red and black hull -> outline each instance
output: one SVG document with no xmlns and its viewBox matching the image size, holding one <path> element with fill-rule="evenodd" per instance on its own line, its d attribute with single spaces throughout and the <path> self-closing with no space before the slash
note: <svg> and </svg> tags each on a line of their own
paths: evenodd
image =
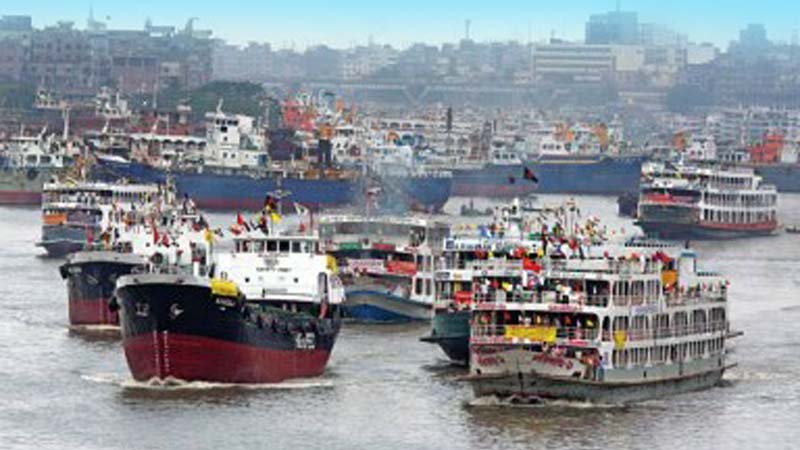
<svg viewBox="0 0 800 450">
<path fill-rule="evenodd" d="M 243 300 L 215 296 L 207 282 L 190 276 L 172 275 L 133 275 L 120 280 L 117 291 L 125 356 L 133 377 L 139 381 L 172 379 L 226 383 L 274 383 L 294 378 L 316 377 L 323 374 L 339 331 L 339 318 L 320 319 L 308 314 L 271 313 Z"/>
<path fill-rule="evenodd" d="M 61 276 L 67 280 L 69 321 L 72 326 L 119 326 L 118 313 L 109 306 L 114 294 L 117 279 L 122 276 L 130 274 L 135 268 L 144 266 L 144 262 L 139 256 L 102 251 L 87 251 L 70 254 L 66 263 L 60 267 Z"/>
<path fill-rule="evenodd" d="M 10 190 L 0 190 L 0 205 L 41 205 L 42 194 L 41 191 L 30 191 L 18 190 L 14 191 Z"/>
<path fill-rule="evenodd" d="M 640 220 L 635 223 L 648 235 L 663 239 L 686 240 L 714 240 L 766 236 L 774 234 L 777 228 L 777 222 L 768 222 L 757 224 L 726 224 L 699 222 L 693 223 L 668 222 L 661 221 Z"/>
</svg>

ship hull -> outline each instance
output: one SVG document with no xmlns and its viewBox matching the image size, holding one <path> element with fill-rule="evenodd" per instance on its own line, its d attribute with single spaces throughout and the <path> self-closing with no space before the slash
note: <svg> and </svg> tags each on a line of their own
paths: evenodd
<svg viewBox="0 0 800 450">
<path fill-rule="evenodd" d="M 422 341 L 439 345 L 439 346 L 451 361 L 455 364 L 466 366 L 469 364 L 469 356 L 470 321 L 471 313 L 468 309 L 464 311 L 442 311 L 435 314 L 432 320 L 432 324 L 431 335 L 421 338 Z"/>
<path fill-rule="evenodd" d="M 9 190 L 0 190 L 0 205 L 37 205 L 41 204 L 42 195 L 41 191 L 31 191 Z"/>
<path fill-rule="evenodd" d="M 42 239 L 36 245 L 43 248 L 47 252 L 47 256 L 57 258 L 65 257 L 69 254 L 83 250 L 87 245 L 89 238 L 89 226 L 71 226 L 63 225 L 44 225 L 42 228 Z M 99 236 L 99 230 L 93 230 L 93 236 Z"/>
<path fill-rule="evenodd" d="M 686 240 L 716 240 L 766 236 L 774 234 L 777 228 L 777 223 L 768 223 L 755 226 L 745 226 L 735 225 L 721 226 L 721 224 L 684 223 L 644 220 L 639 220 L 635 223 L 649 236 L 665 239 Z"/>
<path fill-rule="evenodd" d="M 622 157 L 618 158 L 602 157 L 601 158 L 537 160 L 520 165 L 488 165 L 480 169 L 460 170 L 454 171 L 453 184 L 453 194 L 459 196 L 512 197 L 523 197 L 532 193 L 617 195 L 626 192 L 638 191 L 642 161 L 642 157 Z M 530 168 L 539 182 L 534 182 L 523 177 L 524 167 Z"/>
<path fill-rule="evenodd" d="M 401 210 L 399 212 L 410 210 L 429 212 L 440 212 L 451 196 L 453 184 L 453 177 L 445 176 L 420 176 L 408 178 L 392 177 L 384 179 L 381 202 L 387 211 Z"/>
<path fill-rule="evenodd" d="M 122 276 L 130 274 L 135 268 L 144 266 L 144 260 L 134 255 L 100 251 L 94 252 L 80 252 L 70 255 L 67 262 L 60 267 L 61 276 L 67 280 L 69 321 L 71 326 L 81 327 L 102 326 L 119 326 L 118 313 L 110 308 L 111 300 L 114 294 L 117 279 Z"/>
<path fill-rule="evenodd" d="M 343 306 L 345 316 L 356 321 L 371 322 L 402 322 L 424 320 L 430 320 L 432 308 L 431 304 L 414 301 L 404 296 L 398 296 L 379 286 L 371 287 L 346 288 L 346 299 Z"/>
<path fill-rule="evenodd" d="M 762 176 L 765 183 L 774 185 L 779 192 L 783 192 L 796 193 L 800 192 L 800 164 L 778 164 L 769 166 L 757 165 L 751 166 L 757 174 Z"/>
<path fill-rule="evenodd" d="M 31 169 L 24 170 L 5 168 L 0 170 L 0 205 L 41 205 L 43 187 L 44 183 L 51 177 L 51 170 L 45 169 L 41 170 Z"/>
<path fill-rule="evenodd" d="M 173 171 L 171 175 L 179 195 L 188 195 L 200 208 L 216 210 L 258 210 L 263 208 L 266 194 L 278 190 L 288 191 L 287 207 L 296 202 L 312 209 L 319 209 L 351 205 L 363 198 L 363 183 L 357 178 L 328 179 L 294 178 L 261 177 L 248 174 L 227 174 L 204 172 Z M 399 180 L 387 180 L 390 195 L 388 201 L 394 205 L 402 205 L 406 209 L 416 209 L 426 211 L 439 211 L 450 197 L 451 179 L 431 177 Z M 93 175 L 96 178 L 107 181 L 114 181 L 124 178 L 144 183 L 164 183 L 167 179 L 167 172 L 138 163 L 101 160 Z"/>
<path fill-rule="evenodd" d="M 670 364 L 639 367 L 608 369 L 597 368 L 595 377 L 587 377 L 588 369 L 577 360 L 555 356 L 544 356 L 540 353 L 516 349 L 506 351 L 472 347 L 474 371 L 469 377 L 476 396 L 493 396 L 518 400 L 562 400 L 608 404 L 620 404 L 644 401 L 705 389 L 719 384 L 726 369 L 722 355 Z"/>
<path fill-rule="evenodd" d="M 318 319 L 305 315 L 280 316 L 262 314 L 256 306 L 246 304 L 238 300 L 214 298 L 209 286 L 190 277 L 161 275 L 132 275 L 121 279 L 117 289 L 124 349 L 127 362 L 133 377 L 139 381 L 172 379 L 226 383 L 275 383 L 294 378 L 315 377 L 323 374 L 338 334 L 340 323 L 339 319 Z"/>
<path fill-rule="evenodd" d="M 479 397 L 492 395 L 503 398 L 511 397 L 517 400 L 562 400 L 603 404 L 621 404 L 639 402 L 707 389 L 718 385 L 722 379 L 725 369 L 719 368 L 695 374 L 655 381 L 638 383 L 586 383 L 578 381 L 540 376 L 533 374 L 518 374 L 482 379 L 472 379 L 474 394 Z"/>
</svg>

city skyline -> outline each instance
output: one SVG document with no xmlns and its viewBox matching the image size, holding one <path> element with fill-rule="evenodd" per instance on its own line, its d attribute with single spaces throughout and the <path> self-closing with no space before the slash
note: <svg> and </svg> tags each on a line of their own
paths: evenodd
<svg viewBox="0 0 800 450">
<path fill-rule="evenodd" d="M 36 28 L 52 25 L 61 20 L 73 21 L 79 29 L 84 27 L 91 7 L 96 20 L 105 21 L 111 29 L 141 29 L 148 17 L 155 24 L 167 24 L 182 27 L 190 17 L 198 17 L 196 28 L 213 30 L 214 36 L 236 44 L 267 42 L 278 48 L 300 49 L 322 44 L 339 49 L 373 42 L 403 48 L 418 42 L 438 45 L 459 40 L 466 35 L 466 21 L 470 20 L 470 37 L 477 41 L 540 41 L 552 37 L 576 41 L 583 41 L 586 22 L 590 15 L 615 10 L 617 2 L 578 0 L 566 5 L 546 7 L 544 2 L 527 2 L 512 0 L 491 3 L 465 4 L 448 0 L 437 2 L 408 1 L 395 11 L 383 5 L 349 0 L 334 5 L 316 0 L 306 2 L 302 11 L 291 3 L 270 4 L 245 0 L 235 5 L 207 2 L 200 3 L 140 1 L 136 5 L 105 1 L 86 2 L 69 0 L 57 3 L 44 0 L 31 0 L 22 5 L 2 10 L 0 14 L 31 15 Z M 638 12 L 639 22 L 665 25 L 697 42 L 710 42 L 724 50 L 748 23 L 764 23 L 772 40 L 789 42 L 795 40 L 800 21 L 796 16 L 785 12 L 795 9 L 787 0 L 765 0 L 755 5 L 748 2 L 709 2 L 697 4 L 688 0 L 676 0 L 665 10 L 661 1 L 641 0 L 635 3 L 623 2 L 620 9 Z"/>
</svg>

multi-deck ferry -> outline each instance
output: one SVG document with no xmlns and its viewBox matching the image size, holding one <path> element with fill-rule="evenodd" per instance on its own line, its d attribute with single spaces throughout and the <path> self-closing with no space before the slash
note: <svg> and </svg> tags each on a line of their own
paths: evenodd
<svg viewBox="0 0 800 450">
<path fill-rule="evenodd" d="M 160 201 L 160 187 L 153 185 L 91 183 L 70 181 L 61 183 L 47 183 L 44 187 L 42 210 L 42 238 L 36 245 L 44 248 L 49 256 L 60 257 L 93 245 L 118 234 L 120 228 L 129 225 L 131 221 L 143 220 L 142 213 L 151 208 L 157 208 Z"/>
<path fill-rule="evenodd" d="M 727 361 L 726 344 L 729 333 L 727 310 L 727 281 L 719 274 L 699 270 L 695 252 L 656 245 L 634 245 L 617 248 L 606 247 L 602 254 L 578 258 L 551 259 L 541 274 L 519 271 L 501 281 L 513 289 L 494 288 L 490 283 L 479 295 L 472 309 L 472 329 L 470 341 L 470 377 L 476 396 L 493 395 L 524 401 L 559 399 L 615 404 L 650 399 L 715 386 L 731 364 Z"/>
<path fill-rule="evenodd" d="M 699 238 L 709 238 L 713 239 L 772 234 L 778 227 L 777 210 L 778 196 L 776 188 L 771 185 L 762 184 L 762 179 L 751 170 L 702 166 L 690 166 L 654 163 L 644 170 L 638 206 L 637 223 L 646 233 L 662 238 L 692 239 Z"/>
<path fill-rule="evenodd" d="M 423 341 L 438 344 L 453 363 L 467 365 L 469 361 L 470 311 L 474 299 L 485 287 L 484 283 L 502 285 L 505 278 L 514 278 L 526 270 L 536 274 L 541 271 L 549 252 L 558 256 L 581 254 L 582 249 L 598 245 L 606 241 L 607 237 L 593 216 L 582 220 L 578 217 L 578 207 L 573 201 L 557 207 L 542 207 L 533 210 L 515 199 L 511 204 L 495 208 L 494 222 L 481 227 L 478 235 L 459 232 L 458 226 L 445 241 L 442 257 L 436 271 L 436 300 L 430 335 L 423 337 Z"/>
</svg>

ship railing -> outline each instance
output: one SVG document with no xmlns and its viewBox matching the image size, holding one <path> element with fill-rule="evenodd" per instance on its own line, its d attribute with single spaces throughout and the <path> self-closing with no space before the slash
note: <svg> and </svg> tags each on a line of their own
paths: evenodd
<svg viewBox="0 0 800 450">
<path fill-rule="evenodd" d="M 726 290 L 723 289 L 719 290 L 705 290 L 685 292 L 681 293 L 673 292 L 665 296 L 665 299 L 668 306 L 678 306 L 687 304 L 691 304 L 715 302 L 725 302 L 727 299 L 727 294 Z"/>
<path fill-rule="evenodd" d="M 520 260 L 492 259 L 487 260 L 477 260 L 468 262 L 464 265 L 467 270 L 471 270 L 479 272 L 484 271 L 520 271 L 522 268 L 522 261 Z"/>
<path fill-rule="evenodd" d="M 613 302 L 614 306 L 639 306 L 647 304 L 652 302 L 656 299 L 654 299 L 644 295 L 614 295 Z"/>
<path fill-rule="evenodd" d="M 689 325 L 685 325 L 666 327 L 661 327 L 650 329 L 630 329 L 624 331 L 624 340 L 633 342 L 657 339 L 663 339 L 709 333 L 718 333 L 727 331 L 728 327 L 727 321 L 721 320 L 709 322 Z M 606 330 L 602 332 L 602 341 L 614 341 L 615 337 L 613 332 Z"/>
<path fill-rule="evenodd" d="M 518 324 L 498 325 L 478 325 L 474 324 L 471 326 L 472 332 L 472 337 L 487 338 L 526 339 L 533 341 L 552 343 L 559 340 L 572 341 L 593 341 L 599 336 L 599 332 L 596 328 L 574 327 L 555 327 L 548 325 Z"/>
<path fill-rule="evenodd" d="M 541 299 L 536 292 L 530 291 L 514 291 L 508 292 L 502 289 L 490 290 L 488 293 L 473 293 L 473 301 L 476 303 L 541 303 Z"/>
<path fill-rule="evenodd" d="M 545 304 L 560 305 L 582 307 L 586 306 L 599 307 L 607 307 L 609 303 L 609 295 L 588 295 L 584 293 L 575 293 L 563 294 L 553 291 L 545 291 L 541 292 L 526 290 L 521 290 L 508 292 L 501 289 L 484 294 L 480 293 L 473 294 L 473 301 L 477 303 L 514 303 L 537 304 Z"/>
<path fill-rule="evenodd" d="M 597 258 L 593 259 L 587 259 L 551 260 L 549 268 L 552 273 L 556 274 L 559 272 L 586 272 L 595 273 L 599 272 L 624 275 L 651 274 L 659 273 L 661 269 L 661 265 L 659 261 L 648 258 L 643 260 L 637 259 L 616 259 Z"/>
</svg>

